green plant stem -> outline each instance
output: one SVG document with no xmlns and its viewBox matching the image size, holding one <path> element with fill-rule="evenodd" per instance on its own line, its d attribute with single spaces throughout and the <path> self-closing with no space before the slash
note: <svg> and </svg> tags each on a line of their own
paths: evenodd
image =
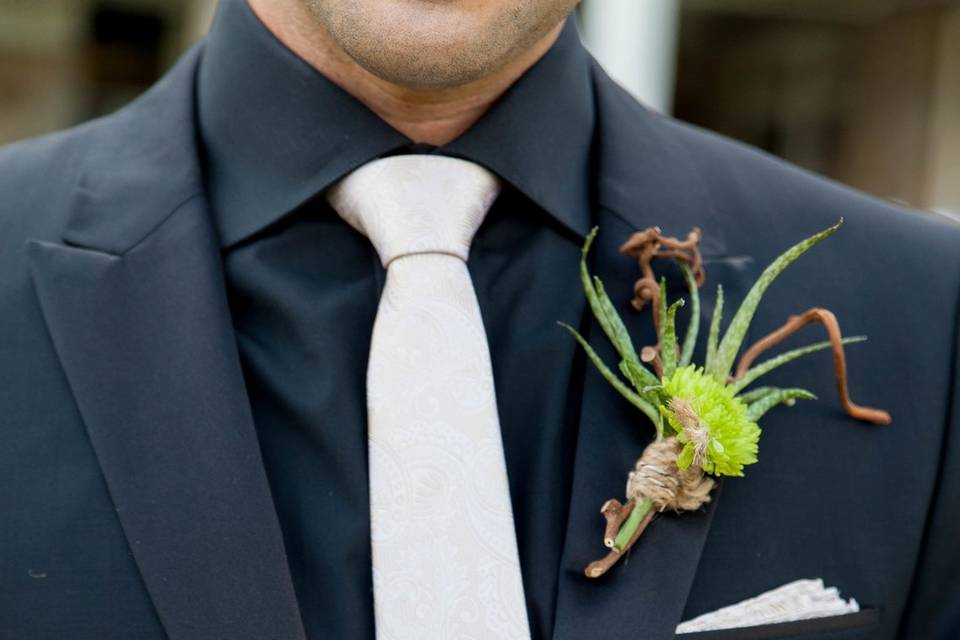
<svg viewBox="0 0 960 640">
<path fill-rule="evenodd" d="M 618 552 L 622 552 L 631 539 L 644 518 L 648 513 L 652 507 L 652 503 L 650 499 L 644 499 L 637 503 L 626 520 L 621 526 L 615 538 L 614 545 L 614 549 Z"/>
</svg>

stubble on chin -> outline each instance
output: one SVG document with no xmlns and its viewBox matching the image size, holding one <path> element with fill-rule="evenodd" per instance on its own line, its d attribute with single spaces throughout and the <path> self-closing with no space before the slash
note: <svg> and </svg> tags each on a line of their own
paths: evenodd
<svg viewBox="0 0 960 640">
<path fill-rule="evenodd" d="M 536 45 L 566 16 L 575 4 L 574 0 L 559 0 L 551 2 L 529 0 L 515 4 L 500 14 L 491 16 L 484 25 L 465 24 L 454 16 L 448 2 L 430 3 L 422 0 L 422 6 L 406 18 L 396 13 L 366 11 L 364 3 L 351 0 L 302 0 L 338 48 L 368 72 L 386 81 L 402 86 L 425 90 L 451 88 L 465 85 L 493 74 Z"/>
</svg>

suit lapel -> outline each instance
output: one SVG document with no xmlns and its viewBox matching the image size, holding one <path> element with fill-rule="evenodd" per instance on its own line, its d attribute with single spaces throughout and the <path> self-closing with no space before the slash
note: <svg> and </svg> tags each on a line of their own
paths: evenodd
<svg viewBox="0 0 960 640">
<path fill-rule="evenodd" d="M 217 239 L 202 194 L 193 137 L 192 84 L 199 51 L 192 52 L 149 94 L 90 133 L 92 140 L 62 244 L 32 241 L 29 248 L 33 277 L 48 328 L 107 483 L 129 545 L 167 634 L 171 639 L 304 637 L 278 524 L 261 459 L 243 381 L 226 298 Z"/>
<path fill-rule="evenodd" d="M 610 633 L 655 640 L 672 638 L 690 590 L 721 491 L 718 486 L 711 502 L 697 513 L 659 515 L 630 553 L 606 577 L 592 581 L 582 574 L 587 562 L 603 556 L 601 504 L 608 498 L 624 499 L 625 476 L 654 433 L 647 419 L 625 402 L 589 364 L 585 379 L 568 524 L 559 578 L 555 639 L 570 640 Z M 598 165 L 599 234 L 593 250 L 591 270 L 600 277 L 639 347 L 657 342 L 648 310 L 639 315 L 628 306 L 633 283 L 639 275 L 636 262 L 618 254 L 617 247 L 632 232 L 648 226 L 661 226 L 666 234 L 681 236 L 696 225 L 706 233 L 703 248 L 709 282 L 702 291 L 702 336 L 712 312 L 716 282 L 722 282 L 729 304 L 737 304 L 753 279 L 749 262 L 726 259 L 722 224 L 711 208 L 709 195 L 689 159 L 666 131 L 664 122 L 641 107 L 619 89 L 596 67 L 594 71 L 598 118 Z M 591 321 L 588 339 L 608 364 L 615 366 L 619 359 L 596 323 Z M 685 296 L 682 281 L 667 282 L 671 297 Z"/>
</svg>

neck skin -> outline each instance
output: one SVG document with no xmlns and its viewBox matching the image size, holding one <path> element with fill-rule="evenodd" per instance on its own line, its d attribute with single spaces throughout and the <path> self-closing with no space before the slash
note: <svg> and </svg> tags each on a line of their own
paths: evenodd
<svg viewBox="0 0 960 640">
<path fill-rule="evenodd" d="M 535 45 L 490 75 L 465 85 L 438 89 L 417 89 L 391 83 L 366 71 L 340 49 L 300 0 L 248 0 L 249 5 L 258 17 L 276 37 L 301 58 L 362 103 L 393 127 L 415 142 L 443 145 L 453 140 L 472 126 L 501 94 L 550 49 L 564 26 L 562 21 Z"/>
</svg>

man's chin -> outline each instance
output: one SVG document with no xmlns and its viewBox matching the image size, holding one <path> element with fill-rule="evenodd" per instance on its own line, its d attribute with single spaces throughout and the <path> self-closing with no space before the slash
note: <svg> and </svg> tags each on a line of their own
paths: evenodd
<svg viewBox="0 0 960 640">
<path fill-rule="evenodd" d="M 408 88 L 431 90 L 463 86 L 497 72 L 512 60 L 522 60 L 527 52 L 543 47 L 537 47 L 563 19 L 575 3 L 571 0 L 541 0 L 537 4 L 515 0 L 309 0 L 311 7 L 336 45 L 366 71 L 383 80 Z"/>
</svg>

